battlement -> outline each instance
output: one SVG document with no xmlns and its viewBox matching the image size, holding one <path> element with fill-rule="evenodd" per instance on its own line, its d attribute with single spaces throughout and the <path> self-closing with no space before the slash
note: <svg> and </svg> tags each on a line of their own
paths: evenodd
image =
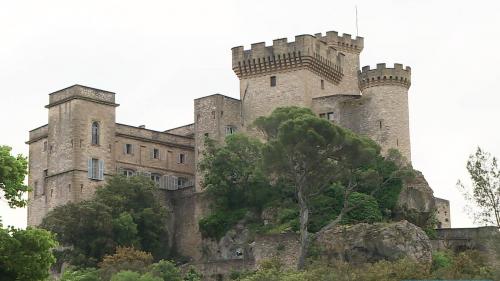
<svg viewBox="0 0 500 281">
<path fill-rule="evenodd" d="M 411 69 L 408 65 L 404 69 L 402 64 L 396 63 L 394 64 L 394 68 L 387 68 L 385 63 L 381 63 L 377 65 L 376 69 L 370 69 L 370 66 L 364 66 L 361 71 L 358 72 L 359 80 L 359 86 L 361 90 L 371 87 L 385 85 L 399 85 L 408 88 L 411 86 Z"/>
<path fill-rule="evenodd" d="M 232 67 L 236 74 L 240 79 L 254 76 L 265 75 L 273 72 L 282 71 L 288 71 L 300 68 L 307 68 L 333 83 L 339 83 L 343 76 L 342 67 L 343 55 L 323 41 L 311 35 L 300 35 L 295 37 L 295 42 L 288 42 L 286 38 L 273 40 L 273 46 L 266 46 L 265 42 L 251 44 L 251 50 L 245 50 L 243 46 L 232 47 Z"/>
<path fill-rule="evenodd" d="M 324 37 L 321 32 L 316 34 L 315 33 L 315 37 L 325 42 L 330 46 L 340 51 L 345 52 L 359 54 L 363 50 L 364 46 L 364 38 L 357 36 L 354 40 L 350 34 L 344 33 L 341 37 L 337 31 L 328 31 Z"/>
<path fill-rule="evenodd" d="M 49 94 L 49 104 L 45 107 L 48 108 L 63 103 L 67 101 L 75 99 L 86 100 L 108 105 L 115 106 L 119 106 L 115 102 L 115 93 L 107 91 L 85 86 L 76 84 L 72 86 L 65 88 Z"/>
</svg>

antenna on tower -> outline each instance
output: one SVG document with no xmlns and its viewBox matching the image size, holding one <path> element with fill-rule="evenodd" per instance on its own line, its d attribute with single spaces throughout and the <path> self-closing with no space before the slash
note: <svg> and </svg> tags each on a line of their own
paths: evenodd
<svg viewBox="0 0 500 281">
<path fill-rule="evenodd" d="M 355 5 L 355 9 L 356 21 L 356 36 L 357 38 L 359 34 L 358 23 L 358 12 L 357 5 Z"/>
</svg>

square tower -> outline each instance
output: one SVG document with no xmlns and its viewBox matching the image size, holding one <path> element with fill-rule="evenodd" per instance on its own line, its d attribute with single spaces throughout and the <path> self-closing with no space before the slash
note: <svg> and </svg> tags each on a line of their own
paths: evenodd
<svg viewBox="0 0 500 281">
<path fill-rule="evenodd" d="M 78 201 L 89 199 L 94 193 L 97 186 L 101 185 L 105 175 L 114 174 L 113 150 L 115 131 L 115 109 L 118 105 L 115 101 L 115 93 L 96 89 L 79 85 L 75 85 L 50 94 L 48 107 L 48 124 L 30 132 L 30 139 L 28 143 L 30 147 L 29 176 L 28 183 L 34 190 L 29 193 L 28 216 L 28 225 L 38 225 L 47 212 L 57 206 L 73 201 Z"/>
</svg>

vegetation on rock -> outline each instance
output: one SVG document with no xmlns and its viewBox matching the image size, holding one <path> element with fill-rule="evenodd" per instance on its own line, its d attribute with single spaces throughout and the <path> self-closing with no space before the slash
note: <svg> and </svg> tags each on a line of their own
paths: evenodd
<svg viewBox="0 0 500 281">
<path fill-rule="evenodd" d="M 204 157 L 200 167 L 204 173 L 204 185 L 214 200 L 212 215 L 200 220 L 200 229 L 204 235 L 218 239 L 248 211 L 256 213 L 258 217 L 267 206 L 277 209 L 276 227 L 281 231 L 286 229 L 299 231 L 301 235 L 301 253 L 298 268 L 303 268 L 309 241 L 308 233 L 320 231 L 324 227 L 339 223 L 373 222 L 390 219 L 405 177 L 411 176 L 412 170 L 405 162 L 397 151 L 392 151 L 384 158 L 380 153 L 380 147 L 368 138 L 361 137 L 326 120 L 316 117 L 309 109 L 294 107 L 276 108 L 270 116 L 258 118 L 254 123 L 266 139 L 265 143 L 243 135 L 230 135 L 224 145 L 218 145 L 207 139 Z M 257 221 L 258 229 L 271 229 L 273 224 L 262 227 L 262 221 Z"/>
<path fill-rule="evenodd" d="M 352 264 L 339 262 L 335 263 L 325 263 L 320 261 L 309 265 L 307 269 L 302 271 L 288 269 L 275 260 L 264 262 L 259 269 L 253 272 L 232 273 L 233 280 L 246 281 L 311 281 L 324 280 L 347 281 L 373 281 L 428 280 L 440 280 L 445 279 L 449 280 L 468 279 L 466 280 L 478 279 L 499 280 L 500 275 L 500 271 L 487 261 L 486 257 L 478 252 L 472 251 L 469 251 L 454 255 L 450 253 L 446 253 L 446 261 L 443 263 L 443 253 L 439 252 L 435 253 L 434 257 L 435 261 L 432 267 L 427 264 L 420 263 L 410 259 L 401 259 L 392 262 L 388 261 L 380 261 L 375 263 L 359 264 Z"/>
</svg>

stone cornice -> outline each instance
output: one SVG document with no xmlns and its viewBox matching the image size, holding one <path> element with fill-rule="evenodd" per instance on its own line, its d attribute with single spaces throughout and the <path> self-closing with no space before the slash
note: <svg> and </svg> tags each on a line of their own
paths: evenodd
<svg viewBox="0 0 500 281">
<path fill-rule="evenodd" d="M 343 77 L 342 68 L 321 56 L 315 53 L 311 55 L 304 55 L 298 52 L 283 54 L 249 60 L 238 61 L 238 64 L 232 69 L 240 79 L 272 74 L 271 73 L 291 71 L 301 69 L 307 69 L 317 74 L 326 80 L 333 83 L 338 84 Z"/>
</svg>

